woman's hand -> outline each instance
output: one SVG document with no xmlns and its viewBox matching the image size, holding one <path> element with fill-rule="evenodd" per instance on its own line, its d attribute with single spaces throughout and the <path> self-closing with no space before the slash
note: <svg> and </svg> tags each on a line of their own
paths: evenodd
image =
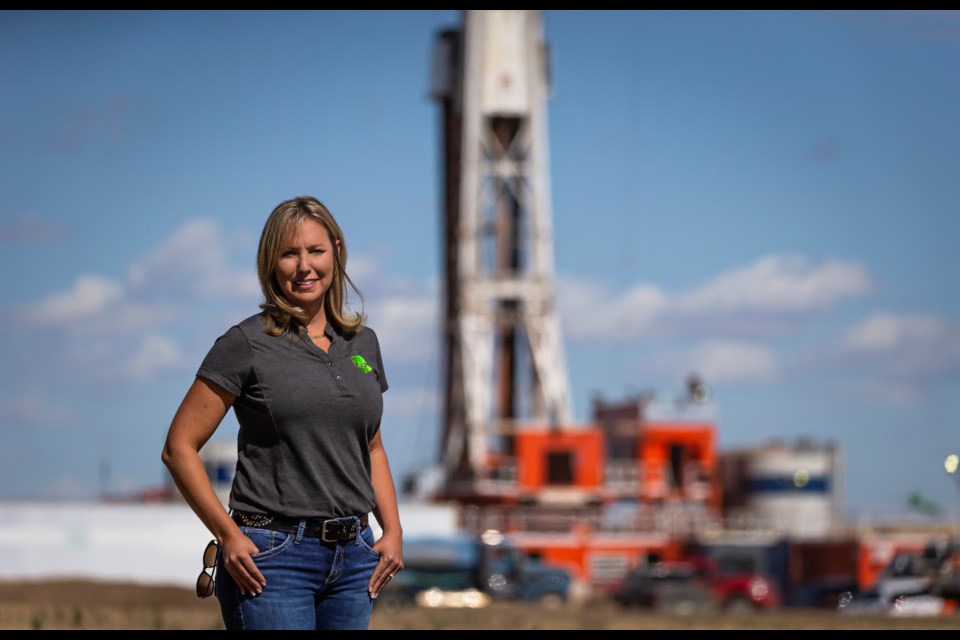
<svg viewBox="0 0 960 640">
<path fill-rule="evenodd" d="M 376 598 L 380 592 L 398 571 L 402 570 L 404 566 L 402 556 L 402 533 L 395 490 L 387 457 L 382 442 L 379 428 L 369 443 L 371 466 L 371 480 L 375 495 L 374 517 L 381 526 L 382 536 L 372 548 L 381 554 L 380 561 L 371 578 L 368 587 L 371 598 Z"/>
<path fill-rule="evenodd" d="M 402 556 L 402 539 L 400 535 L 389 534 L 385 533 L 372 548 L 380 553 L 380 560 L 371 577 L 368 588 L 371 598 L 376 598 L 397 572 L 401 571 L 404 567 Z"/>
<path fill-rule="evenodd" d="M 242 595 L 254 596 L 259 594 L 266 585 L 266 581 L 253 560 L 251 556 L 259 552 L 257 545 L 238 529 L 236 533 L 223 541 L 221 545 L 221 550 L 224 566 L 232 577 Z"/>
</svg>

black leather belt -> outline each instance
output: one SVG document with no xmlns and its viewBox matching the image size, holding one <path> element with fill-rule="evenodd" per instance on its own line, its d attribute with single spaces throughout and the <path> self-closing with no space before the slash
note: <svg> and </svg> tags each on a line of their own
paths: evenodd
<svg viewBox="0 0 960 640">
<path fill-rule="evenodd" d="M 368 514 L 359 515 L 360 529 L 357 528 L 357 517 L 351 516 L 330 519 L 312 518 L 307 518 L 303 536 L 319 538 L 324 542 L 346 542 L 355 539 L 368 524 Z M 283 516 L 275 516 L 234 510 L 231 517 L 238 525 L 272 530 L 289 533 L 297 533 L 302 519 Z"/>
</svg>

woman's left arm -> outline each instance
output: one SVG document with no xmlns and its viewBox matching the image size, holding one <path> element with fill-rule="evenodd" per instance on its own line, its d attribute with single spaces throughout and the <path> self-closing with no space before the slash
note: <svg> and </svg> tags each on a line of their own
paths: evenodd
<svg viewBox="0 0 960 640">
<path fill-rule="evenodd" d="M 392 578 L 395 573 L 403 569 L 402 548 L 402 531 L 395 488 L 386 453 L 378 430 L 369 444 L 371 464 L 371 479 L 375 495 L 374 515 L 384 532 L 373 548 L 381 554 L 379 563 L 371 577 L 368 587 L 371 597 L 376 598 L 380 591 Z"/>
</svg>

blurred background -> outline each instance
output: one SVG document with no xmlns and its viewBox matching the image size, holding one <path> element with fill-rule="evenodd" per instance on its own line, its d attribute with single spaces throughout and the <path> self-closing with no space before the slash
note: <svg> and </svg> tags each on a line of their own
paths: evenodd
<svg viewBox="0 0 960 640">
<path fill-rule="evenodd" d="M 343 227 L 349 249 L 348 271 L 364 296 L 351 300 L 377 330 L 391 387 L 385 397 L 383 437 L 414 533 L 483 527 L 486 515 L 462 507 L 490 501 L 476 480 L 493 469 L 511 486 L 496 502 L 565 503 L 565 516 L 585 514 L 629 529 L 673 497 L 702 515 L 762 517 L 775 538 L 799 526 L 806 538 L 827 538 L 837 530 L 897 522 L 918 550 L 960 521 L 960 11 L 807 12 L 535 11 L 546 53 L 535 59 L 515 57 L 531 77 L 545 72 L 543 108 L 535 100 L 510 116 L 530 126 L 524 176 L 543 186 L 531 207 L 549 244 L 545 285 L 536 291 L 556 301 L 538 317 L 560 329 L 547 368 L 566 382 L 566 426 L 579 433 L 563 451 L 595 450 L 597 468 L 645 454 L 643 432 L 696 433 L 663 445 L 668 491 L 644 494 L 649 460 L 620 477 L 628 489 L 597 491 L 577 504 L 516 473 L 523 448 L 519 428 L 483 454 L 460 449 L 452 426 L 449 294 L 464 295 L 445 267 L 457 252 L 446 234 L 452 215 L 446 194 L 474 168 L 451 172 L 451 121 L 469 120 L 456 103 L 469 75 L 443 47 L 465 42 L 461 11 L 0 11 L 0 265 L 7 272 L 0 321 L 0 495 L 10 537 L 62 526 L 52 535 L 66 554 L 97 547 L 81 515 L 92 505 L 170 509 L 167 523 L 184 513 L 159 458 L 167 427 L 209 345 L 231 325 L 257 312 L 256 241 L 269 211 L 284 198 L 312 194 L 328 205 Z M 618 560 L 597 564 L 589 554 L 559 556 L 543 543 L 518 536 L 522 549 L 594 586 L 621 581 L 629 567 L 667 556 L 673 547 L 634 543 Z M 210 445 L 212 478 L 228 484 L 237 426 L 231 412 Z M 170 556 L 190 558 L 172 572 L 193 583 L 206 533 L 187 511 L 182 546 Z M 546 463 L 566 488 L 592 483 L 566 461 Z M 698 462 L 706 495 L 683 490 L 682 466 Z M 871 580 L 900 547 L 888 546 L 867 574 Z M 478 81 L 510 90 L 509 76 L 487 73 Z M 468 476 L 470 492 L 451 492 L 447 478 Z M 501 523 L 519 527 L 518 513 L 500 511 Z M 5 578 L 44 570 L 11 565 Z M 622 446 L 612 444 L 625 419 L 630 433 Z"/>
</svg>

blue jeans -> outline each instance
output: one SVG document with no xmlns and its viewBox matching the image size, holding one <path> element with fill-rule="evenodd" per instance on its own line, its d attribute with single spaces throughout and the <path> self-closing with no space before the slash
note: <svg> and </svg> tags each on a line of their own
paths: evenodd
<svg viewBox="0 0 960 640">
<path fill-rule="evenodd" d="M 368 630 L 373 604 L 368 591 L 369 580 L 379 562 L 380 554 L 372 548 L 374 541 L 373 533 L 369 525 L 354 540 L 338 543 L 326 543 L 317 538 L 259 528 L 242 526 L 240 530 L 255 543 L 260 551 L 252 557 L 267 582 L 262 593 L 256 596 L 241 595 L 233 579 L 219 557 L 216 573 L 216 593 L 227 630 L 246 629 L 264 630 L 285 629 L 333 629 Z"/>
</svg>

